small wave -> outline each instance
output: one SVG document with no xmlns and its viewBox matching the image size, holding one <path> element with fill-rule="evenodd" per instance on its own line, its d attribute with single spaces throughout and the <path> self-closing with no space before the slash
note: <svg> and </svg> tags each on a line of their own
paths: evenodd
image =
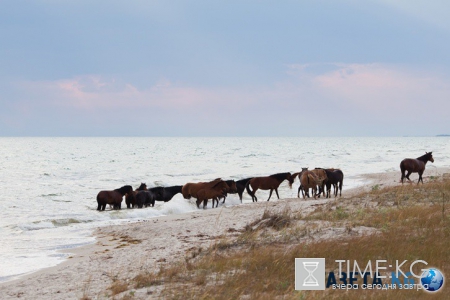
<svg viewBox="0 0 450 300">
<path fill-rule="evenodd" d="M 18 228 L 24 231 L 31 231 L 45 229 L 53 228 L 55 227 L 52 222 L 46 221 L 36 221 L 38 222 L 28 223 L 17 225 Z"/>
<path fill-rule="evenodd" d="M 49 194 L 41 194 L 40 197 L 51 197 L 60 196 L 63 194 L 59 193 L 51 193 Z"/>
<path fill-rule="evenodd" d="M 250 157 L 255 157 L 258 155 L 254 154 L 247 154 L 249 155 L 245 155 L 239 156 L 243 158 Z"/>
<path fill-rule="evenodd" d="M 66 226 L 72 224 L 85 223 L 87 223 L 73 218 L 69 218 L 67 219 L 57 219 L 51 220 L 51 222 L 55 227 Z"/>
</svg>

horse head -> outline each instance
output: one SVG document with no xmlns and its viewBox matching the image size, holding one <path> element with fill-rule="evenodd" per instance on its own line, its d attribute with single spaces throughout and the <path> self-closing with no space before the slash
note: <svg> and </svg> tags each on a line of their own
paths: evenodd
<svg viewBox="0 0 450 300">
<path fill-rule="evenodd" d="M 291 173 L 287 173 L 287 179 L 289 183 L 289 187 L 292 188 L 292 185 L 294 181 L 295 177 L 296 176 L 292 176 Z"/>
<path fill-rule="evenodd" d="M 147 188 L 146 184 L 145 183 L 141 183 L 139 187 L 138 186 L 137 190 L 146 190 Z"/>
<path fill-rule="evenodd" d="M 133 192 L 133 190 L 132 186 L 128 185 L 126 185 L 117 190 L 118 191 L 123 195 L 129 194 Z"/>
<path fill-rule="evenodd" d="M 434 163 L 434 159 L 432 155 L 432 152 L 426 152 L 428 160 L 432 162 L 433 163 Z"/>
<path fill-rule="evenodd" d="M 236 193 L 237 192 L 237 188 L 236 183 L 234 180 L 230 180 L 226 181 L 226 182 L 228 186 L 228 192 L 232 193 Z"/>
</svg>

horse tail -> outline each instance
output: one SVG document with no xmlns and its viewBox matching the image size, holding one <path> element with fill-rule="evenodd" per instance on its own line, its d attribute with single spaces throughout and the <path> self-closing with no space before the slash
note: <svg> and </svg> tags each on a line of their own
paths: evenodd
<svg viewBox="0 0 450 300">
<path fill-rule="evenodd" d="M 248 181 L 247 182 L 245 186 L 245 188 L 250 196 L 254 197 L 254 195 L 252 191 L 251 191 L 249 186 L 250 182 L 250 180 Z"/>
</svg>

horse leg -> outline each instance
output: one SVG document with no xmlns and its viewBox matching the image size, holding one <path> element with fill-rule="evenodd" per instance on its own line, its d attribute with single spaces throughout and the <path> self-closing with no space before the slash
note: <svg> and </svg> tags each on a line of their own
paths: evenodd
<svg viewBox="0 0 450 300">
<path fill-rule="evenodd" d="M 298 189 L 298 193 L 297 197 L 299 198 L 300 190 L 302 190 L 302 186 L 300 185 Z M 302 192 L 303 194 L 303 191 Z"/>
<path fill-rule="evenodd" d="M 207 207 L 207 203 L 208 199 L 205 199 L 203 202 L 203 209 L 206 209 Z"/>
<path fill-rule="evenodd" d="M 255 188 L 252 193 L 252 198 L 253 202 L 257 202 L 257 198 L 256 195 L 257 188 Z"/>
<path fill-rule="evenodd" d="M 269 197 L 267 201 L 269 201 L 271 197 L 273 190 L 274 189 L 270 189 Z"/>
<path fill-rule="evenodd" d="M 279 200 L 280 198 L 276 187 L 275 191 L 278 198 Z"/>
<path fill-rule="evenodd" d="M 423 172 L 419 172 L 419 179 L 417 183 L 418 185 L 420 181 L 421 181 L 423 185 L 423 181 L 422 176 Z"/>
<path fill-rule="evenodd" d="M 411 181 L 409 177 L 410 173 L 411 175 L 411 171 L 408 171 L 405 177 L 406 177 L 406 178 L 410 183 Z"/>
<path fill-rule="evenodd" d="M 241 202 L 242 204 L 243 191 L 242 192 L 238 191 L 238 194 Z"/>
</svg>

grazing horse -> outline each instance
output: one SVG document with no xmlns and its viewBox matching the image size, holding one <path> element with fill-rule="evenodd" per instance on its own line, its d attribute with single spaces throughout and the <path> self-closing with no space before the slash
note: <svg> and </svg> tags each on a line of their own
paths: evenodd
<svg viewBox="0 0 450 300">
<path fill-rule="evenodd" d="M 155 200 L 158 201 L 162 201 L 167 202 L 171 200 L 177 193 L 181 193 L 182 189 L 183 186 L 179 185 L 178 186 L 162 187 L 156 188 L 152 188 L 156 190 L 158 189 L 160 190 L 160 194 L 157 196 Z"/>
<path fill-rule="evenodd" d="M 246 189 L 248 193 L 252 196 L 252 201 L 257 203 L 257 198 L 255 194 L 258 189 L 266 190 L 270 190 L 268 201 L 270 200 L 273 191 L 274 189 L 279 200 L 278 187 L 284 180 L 288 180 L 290 189 L 292 188 L 292 184 L 294 180 L 290 172 L 286 173 L 279 173 L 264 177 L 255 177 L 249 180 L 246 185 Z M 250 190 L 250 186 L 252 187 L 253 191 Z"/>
<path fill-rule="evenodd" d="M 114 209 L 121 209 L 121 203 L 123 199 L 123 196 L 127 194 L 132 193 L 133 189 L 130 185 L 126 185 L 118 189 L 116 189 L 112 191 L 100 191 L 97 196 L 97 200 L 98 206 L 97 210 L 102 210 L 104 211 L 106 207 L 106 204 L 112 204 Z"/>
<path fill-rule="evenodd" d="M 342 188 L 344 176 L 343 172 L 339 169 L 324 169 L 326 173 L 327 177 L 326 186 L 326 198 L 330 198 L 331 186 L 332 184 L 334 188 L 334 194 L 336 198 L 339 190 L 340 194 L 341 197 L 342 193 Z"/>
<path fill-rule="evenodd" d="M 217 178 L 212 181 L 208 182 L 190 183 L 186 183 L 182 188 L 182 192 L 183 196 L 185 199 L 189 199 L 192 197 L 197 198 L 197 192 L 202 189 L 210 187 L 216 184 L 217 182 L 222 181 L 221 178 Z"/>
<path fill-rule="evenodd" d="M 313 196 L 315 200 L 317 195 L 316 190 L 317 186 L 319 186 L 319 198 L 320 196 L 320 187 L 323 186 L 324 182 L 327 179 L 326 174 L 324 170 L 320 170 L 324 172 L 317 172 L 318 169 L 309 171 L 308 168 L 302 168 L 302 171 L 299 176 L 300 182 L 300 186 L 298 192 L 298 198 L 301 189 L 304 200 L 306 196 L 310 197 L 308 191 L 310 187 L 312 190 Z"/>
<path fill-rule="evenodd" d="M 228 193 L 230 194 L 234 194 L 237 193 L 237 189 L 236 182 L 233 180 L 229 180 L 225 181 L 227 185 L 227 188 L 224 195 L 220 196 L 219 196 L 218 200 L 222 199 L 223 197 L 223 202 L 221 203 L 224 203 Z M 216 207 L 218 206 L 218 202 L 217 200 L 217 204 Z"/>
<path fill-rule="evenodd" d="M 416 173 L 416 171 L 419 175 L 419 179 L 417 183 L 421 182 L 423 183 L 422 175 L 425 169 L 426 163 L 429 161 L 434 162 L 434 159 L 432 155 L 432 152 L 426 152 L 426 154 L 422 156 L 415 159 L 409 158 L 405 158 L 405 159 L 401 161 L 400 165 L 401 173 L 402 173 L 401 180 L 402 185 L 403 183 L 404 178 L 408 179 L 408 181 L 411 181 L 409 177 L 410 173 Z M 407 171 L 407 173 L 405 176 L 405 171 Z"/>
<path fill-rule="evenodd" d="M 200 208 L 200 204 L 203 200 L 203 208 L 206 209 L 208 199 L 212 199 L 212 206 L 214 209 L 214 204 L 216 200 L 217 202 L 217 206 L 219 201 L 218 198 L 224 195 L 229 187 L 226 182 L 221 180 L 221 181 L 216 182 L 213 186 L 209 186 L 202 189 L 197 192 L 197 199 L 196 203 L 198 208 Z"/>
<path fill-rule="evenodd" d="M 137 193 L 142 190 L 146 190 L 147 188 L 146 184 L 145 183 L 141 183 L 141 184 L 136 190 L 131 192 L 126 195 L 125 202 L 127 206 L 127 208 L 134 208 L 136 205 L 136 198 L 135 198 Z"/>
</svg>

